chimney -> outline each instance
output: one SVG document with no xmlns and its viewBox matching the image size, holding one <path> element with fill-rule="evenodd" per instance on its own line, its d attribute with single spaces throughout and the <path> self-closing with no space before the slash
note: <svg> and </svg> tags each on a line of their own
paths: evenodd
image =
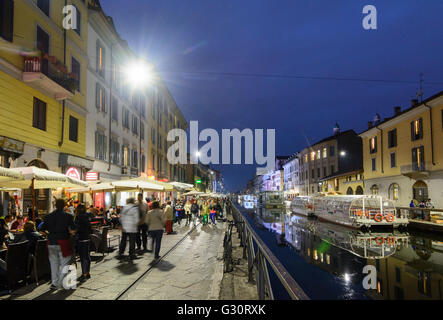
<svg viewBox="0 0 443 320">
<path fill-rule="evenodd" d="M 333 130 L 334 135 L 338 135 L 340 132 L 340 128 L 338 124 L 337 122 Z"/>
<path fill-rule="evenodd" d="M 418 99 L 412 99 L 411 102 L 411 107 L 413 107 L 418 104 Z"/>
<path fill-rule="evenodd" d="M 368 129 L 372 128 L 373 124 L 372 121 L 368 121 Z"/>
<path fill-rule="evenodd" d="M 401 112 L 401 106 L 395 106 L 394 109 L 394 116 L 396 116 L 400 114 Z"/>
<path fill-rule="evenodd" d="M 378 125 L 376 124 L 380 123 L 380 116 L 377 112 L 376 115 L 374 117 L 374 125 Z"/>
</svg>

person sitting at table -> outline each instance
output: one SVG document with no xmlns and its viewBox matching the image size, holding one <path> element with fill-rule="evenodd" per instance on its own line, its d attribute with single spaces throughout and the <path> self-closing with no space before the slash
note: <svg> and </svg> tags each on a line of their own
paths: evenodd
<svg viewBox="0 0 443 320">
<path fill-rule="evenodd" d="M 29 221 L 24 224 L 23 230 L 24 229 L 23 233 L 15 237 L 13 243 L 18 243 L 26 241 L 29 241 L 27 250 L 29 255 L 30 254 L 35 254 L 36 245 L 38 240 L 43 240 L 44 236 L 38 232 L 36 230 L 35 225 L 33 221 Z"/>
<path fill-rule="evenodd" d="M 12 223 L 11 228 L 10 227 L 11 232 L 15 232 L 15 231 L 23 229 L 24 224 L 24 220 L 23 216 L 17 216 L 15 221 Z"/>
<path fill-rule="evenodd" d="M 0 219 L 0 249 L 2 249 L 6 248 L 6 244 L 8 240 L 9 236 L 9 229 L 7 225 L 6 219 Z"/>
</svg>

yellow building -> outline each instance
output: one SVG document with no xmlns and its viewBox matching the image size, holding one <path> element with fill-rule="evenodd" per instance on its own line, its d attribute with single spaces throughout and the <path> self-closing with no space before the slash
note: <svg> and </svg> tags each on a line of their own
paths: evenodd
<svg viewBox="0 0 443 320">
<path fill-rule="evenodd" d="M 408 206 L 412 199 L 419 201 L 431 198 L 436 208 L 443 208 L 443 149 L 441 145 L 443 138 L 442 124 L 443 120 L 443 91 L 420 103 L 414 100 L 410 108 L 403 111 L 396 106 L 394 116 L 381 122 L 369 123 L 369 129 L 359 134 L 363 142 L 363 162 L 365 177 L 365 194 L 378 194 L 388 198 L 394 200 L 397 206 Z"/>
<path fill-rule="evenodd" d="M 86 82 L 87 57 L 86 55 L 88 7 L 90 0 L 68 0 L 71 9 L 70 13 L 76 13 L 68 23 L 75 19 L 78 28 L 67 30 L 63 28 L 63 11 L 65 1 L 34 0 L 20 1 L 2 0 L 0 6 L 2 26 L 0 36 L 0 142 L 0 152 L 3 161 L 2 165 L 15 167 L 33 165 L 64 173 L 71 166 L 76 166 L 81 176 L 91 163 L 84 158 L 85 152 Z M 50 192 L 41 192 L 38 205 L 40 210 L 45 211 L 50 207 Z"/>
<path fill-rule="evenodd" d="M 363 170 L 355 170 L 348 172 L 340 173 L 330 176 L 324 178 L 320 180 L 322 183 L 323 192 L 328 193 L 335 193 L 345 195 L 360 195 L 364 194 Z"/>
</svg>

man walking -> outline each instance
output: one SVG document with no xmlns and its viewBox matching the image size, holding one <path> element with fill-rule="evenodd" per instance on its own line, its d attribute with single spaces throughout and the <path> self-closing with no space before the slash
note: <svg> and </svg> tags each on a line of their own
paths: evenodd
<svg viewBox="0 0 443 320">
<path fill-rule="evenodd" d="M 171 201 L 167 201 L 167 204 L 164 210 L 165 217 L 166 221 L 166 233 L 168 234 L 172 234 L 173 232 L 173 223 L 174 213 L 171 205 Z"/>
<path fill-rule="evenodd" d="M 138 206 L 135 205 L 135 200 L 136 199 L 132 198 L 127 199 L 127 205 L 123 209 L 121 214 L 122 236 L 121 243 L 120 243 L 118 259 L 122 259 L 126 248 L 126 243 L 129 237 L 129 259 L 132 260 L 136 259 L 135 250 L 137 232 L 137 228 L 139 221 L 139 211 Z"/>
<path fill-rule="evenodd" d="M 163 230 L 166 224 L 166 218 L 162 210 L 160 209 L 159 202 L 153 202 L 153 210 L 149 211 L 147 215 L 146 223 L 149 229 L 149 233 L 152 239 L 154 245 L 155 241 L 155 260 L 158 260 L 160 257 L 159 252 L 160 252 L 162 236 L 163 234 Z"/>
<path fill-rule="evenodd" d="M 72 257 L 72 249 L 70 241 L 70 234 L 75 235 L 75 227 L 74 220 L 72 215 L 64 211 L 65 203 L 64 199 L 56 199 L 56 210 L 53 212 L 45 216 L 43 223 L 39 230 L 48 232 L 48 251 L 51 270 L 51 289 L 59 289 L 63 288 L 63 282 L 68 270 L 67 269 Z"/>
<path fill-rule="evenodd" d="M 140 252 L 142 249 L 142 243 L 143 245 L 143 251 L 147 252 L 147 230 L 148 230 L 147 226 L 145 222 L 146 218 L 146 215 L 148 211 L 148 204 L 143 201 L 143 194 L 139 192 L 138 196 L 138 200 L 137 204 L 139 211 L 139 224 L 137 227 L 137 235 L 136 239 L 137 249 Z"/>
</svg>

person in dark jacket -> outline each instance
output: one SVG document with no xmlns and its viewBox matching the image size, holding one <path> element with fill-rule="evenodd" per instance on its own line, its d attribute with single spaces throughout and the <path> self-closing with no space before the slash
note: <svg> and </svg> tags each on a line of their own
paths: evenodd
<svg viewBox="0 0 443 320">
<path fill-rule="evenodd" d="M 44 221 L 39 230 L 48 232 L 48 250 L 51 269 L 51 290 L 63 288 L 63 283 L 64 279 L 67 274 L 68 267 L 72 257 L 72 249 L 70 243 L 70 235 L 75 235 L 75 226 L 73 216 L 64 211 L 65 203 L 64 199 L 56 199 L 56 210 L 44 217 Z"/>
<path fill-rule="evenodd" d="M 28 254 L 30 254 L 34 255 L 38 239 L 39 240 L 40 240 L 44 239 L 43 235 L 42 235 L 38 232 L 37 232 L 33 221 L 29 221 L 25 223 L 24 228 L 24 232 L 20 235 L 15 237 L 13 242 L 16 243 L 24 242 L 25 241 L 29 241 L 27 250 Z"/>
<path fill-rule="evenodd" d="M 83 282 L 90 278 L 90 266 L 91 262 L 90 253 L 90 243 L 92 230 L 91 225 L 91 221 L 93 217 L 91 213 L 86 211 L 86 207 L 82 204 L 79 204 L 76 209 L 75 214 L 75 220 L 74 220 L 77 232 L 76 234 L 77 238 L 76 244 L 77 248 L 80 258 L 82 270 L 82 274 L 78 281 Z"/>
</svg>

